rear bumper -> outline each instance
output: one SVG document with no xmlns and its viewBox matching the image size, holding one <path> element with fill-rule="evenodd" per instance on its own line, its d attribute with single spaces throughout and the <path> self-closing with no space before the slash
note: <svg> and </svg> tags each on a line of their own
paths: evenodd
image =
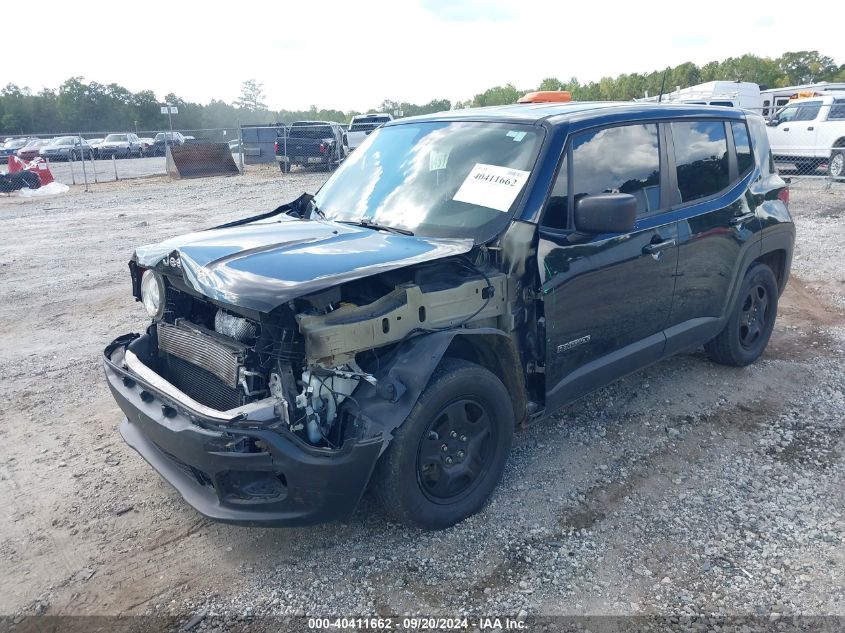
<svg viewBox="0 0 845 633">
<path fill-rule="evenodd" d="M 353 511 L 365 488 L 380 451 L 381 438 L 347 442 L 341 450 L 314 448 L 284 429 L 272 430 L 258 423 L 249 425 L 225 424 L 186 407 L 123 367 L 120 359 L 124 351 L 140 339 L 125 335 L 107 346 L 104 355 L 104 368 L 111 392 L 126 416 L 119 429 L 125 441 L 133 448 L 200 513 L 217 521 L 250 526 L 289 526 L 315 524 L 343 517 Z M 239 447 L 256 442 L 261 446 L 260 452 L 243 452 Z"/>
<path fill-rule="evenodd" d="M 327 153 L 316 156 L 288 156 L 276 155 L 274 159 L 278 162 L 285 162 L 296 165 L 319 165 L 329 163 L 331 156 Z"/>
</svg>

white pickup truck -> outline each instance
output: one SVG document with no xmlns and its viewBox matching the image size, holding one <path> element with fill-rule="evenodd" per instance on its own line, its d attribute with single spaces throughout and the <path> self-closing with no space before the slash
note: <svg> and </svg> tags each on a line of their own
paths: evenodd
<svg viewBox="0 0 845 633">
<path fill-rule="evenodd" d="M 387 113 L 369 113 L 355 116 L 351 119 L 347 133 L 347 143 L 350 151 L 358 147 L 372 131 L 393 119 L 391 115 Z"/>
<path fill-rule="evenodd" d="M 835 92 L 821 96 L 805 98 L 792 101 L 783 108 L 769 121 L 768 134 L 773 155 L 777 162 L 793 162 L 801 173 L 812 173 L 821 165 L 827 162 L 829 175 L 835 178 L 845 177 L 845 92 Z"/>
</svg>

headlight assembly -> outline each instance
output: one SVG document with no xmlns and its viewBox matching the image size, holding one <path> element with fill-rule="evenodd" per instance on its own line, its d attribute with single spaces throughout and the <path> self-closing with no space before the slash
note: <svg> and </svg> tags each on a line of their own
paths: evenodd
<svg viewBox="0 0 845 633">
<path fill-rule="evenodd" d="M 143 305 L 151 318 L 155 320 L 160 320 L 164 313 L 166 303 L 164 281 L 161 275 L 151 270 L 146 270 L 143 275 L 141 283 L 141 297 Z"/>
</svg>

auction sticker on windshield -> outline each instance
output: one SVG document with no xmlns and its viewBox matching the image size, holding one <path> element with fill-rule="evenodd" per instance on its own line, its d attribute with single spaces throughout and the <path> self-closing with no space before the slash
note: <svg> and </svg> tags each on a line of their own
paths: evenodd
<svg viewBox="0 0 845 633">
<path fill-rule="evenodd" d="M 508 211 L 527 180 L 530 172 L 493 165 L 479 163 L 474 166 L 454 196 L 453 200 L 486 207 L 503 212 Z"/>
</svg>

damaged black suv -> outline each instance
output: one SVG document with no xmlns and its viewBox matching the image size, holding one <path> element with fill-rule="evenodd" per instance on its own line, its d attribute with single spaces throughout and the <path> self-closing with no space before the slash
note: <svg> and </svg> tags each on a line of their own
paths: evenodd
<svg viewBox="0 0 845 633">
<path fill-rule="evenodd" d="M 714 361 L 742 367 L 758 358 L 767 345 L 790 268 L 794 239 L 786 185 L 774 171 L 762 118 L 735 109 L 663 104 L 570 103 L 517 105 L 453 112 L 392 122 L 372 133 L 313 197 L 307 194 L 268 213 L 137 249 L 130 263 L 133 292 L 153 320 L 143 335 L 124 335 L 105 348 L 105 374 L 125 417 L 119 432 L 196 510 L 216 520 L 251 525 L 312 524 L 350 514 L 369 483 L 389 516 L 432 528 L 446 527 L 481 509 L 504 471 L 515 425 L 540 417 L 617 378 L 677 352 L 703 344 Z"/>
</svg>

